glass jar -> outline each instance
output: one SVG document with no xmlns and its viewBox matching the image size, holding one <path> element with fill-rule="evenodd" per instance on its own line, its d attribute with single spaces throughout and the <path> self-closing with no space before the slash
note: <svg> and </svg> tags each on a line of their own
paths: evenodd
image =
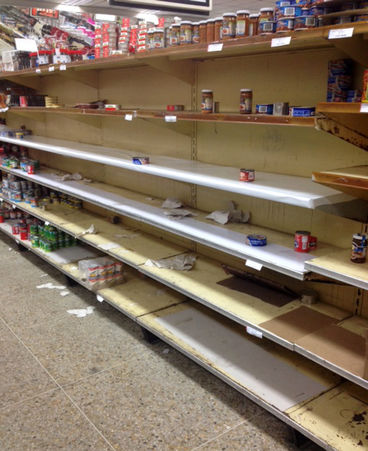
<svg viewBox="0 0 368 451">
<path fill-rule="evenodd" d="M 260 9 L 259 23 L 265 22 L 274 21 L 274 8 L 270 7 L 266 7 Z"/>
<path fill-rule="evenodd" d="M 192 43 L 194 44 L 198 44 L 200 41 L 199 22 L 195 22 L 197 23 L 193 23 L 192 38 Z"/>
<path fill-rule="evenodd" d="M 232 13 L 225 13 L 223 16 L 222 36 L 222 40 L 227 40 L 235 37 L 236 33 L 236 22 L 237 18 L 236 14 Z"/>
<path fill-rule="evenodd" d="M 213 20 L 215 20 L 214 27 L 214 42 L 219 41 L 221 40 L 222 28 L 223 23 L 223 19 L 222 17 L 218 17 Z"/>
<path fill-rule="evenodd" d="M 188 21 L 182 21 L 180 24 L 180 45 L 184 45 L 191 44 L 192 42 L 192 22 Z"/>
<path fill-rule="evenodd" d="M 175 46 L 180 45 L 180 25 L 178 24 L 173 24 L 170 38 L 170 44 L 171 46 Z"/>
<path fill-rule="evenodd" d="M 215 39 L 215 21 L 214 19 L 210 19 L 208 20 L 207 21 L 207 43 L 212 43 Z"/>
<path fill-rule="evenodd" d="M 150 50 L 154 48 L 154 32 L 153 30 L 149 30 L 147 34 L 147 46 L 148 50 Z"/>
<path fill-rule="evenodd" d="M 250 12 L 247 10 L 240 10 L 235 14 L 237 14 L 236 31 L 236 37 L 244 37 L 249 35 L 249 18 Z"/>
<path fill-rule="evenodd" d="M 201 113 L 208 114 L 213 112 L 213 91 L 211 90 L 205 89 L 201 91 L 202 95 L 201 109 Z"/>
<path fill-rule="evenodd" d="M 200 21 L 199 23 L 199 27 L 200 43 L 202 44 L 207 42 L 207 22 L 205 21 Z"/>
<path fill-rule="evenodd" d="M 249 19 L 249 36 L 254 36 L 258 34 L 258 27 L 260 14 L 250 14 Z"/>
<path fill-rule="evenodd" d="M 153 37 L 153 48 L 163 48 L 164 46 L 164 32 L 163 28 L 157 28 L 154 30 Z"/>
<path fill-rule="evenodd" d="M 253 94 L 252 89 L 241 89 L 240 92 L 240 113 L 243 114 L 252 114 L 252 106 Z"/>
</svg>

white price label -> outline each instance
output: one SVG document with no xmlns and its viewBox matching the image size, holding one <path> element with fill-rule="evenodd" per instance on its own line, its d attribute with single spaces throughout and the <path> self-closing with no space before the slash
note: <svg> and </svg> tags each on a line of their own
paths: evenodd
<svg viewBox="0 0 368 451">
<path fill-rule="evenodd" d="M 249 326 L 246 326 L 246 329 L 247 333 L 258 338 L 263 338 L 263 333 Z"/>
<path fill-rule="evenodd" d="M 360 112 L 363 113 L 368 113 L 368 103 L 362 103 L 360 108 Z"/>
<path fill-rule="evenodd" d="M 49 72 L 51 72 L 55 71 L 55 67 L 54 66 L 50 66 L 48 69 Z"/>
<path fill-rule="evenodd" d="M 273 38 L 271 42 L 271 47 L 278 47 L 290 45 L 291 41 L 291 36 L 287 36 L 289 37 Z"/>
<path fill-rule="evenodd" d="M 59 69 L 61 70 L 59 71 L 66 71 L 66 66 L 67 65 L 64 64 L 60 65 Z"/>
<path fill-rule="evenodd" d="M 96 297 L 97 301 L 101 303 L 104 302 L 104 298 L 102 296 L 98 295 Z"/>
<path fill-rule="evenodd" d="M 262 271 L 261 270 L 263 266 L 263 265 L 259 263 L 248 259 L 247 261 L 246 259 L 245 265 L 258 271 Z"/>
<path fill-rule="evenodd" d="M 223 43 L 216 43 L 214 44 L 209 44 L 208 47 L 208 52 L 219 52 L 223 50 Z"/>
<path fill-rule="evenodd" d="M 16 208 L 16 206 L 14 205 L 12 205 L 13 210 L 17 209 Z"/>
<path fill-rule="evenodd" d="M 329 31 L 328 39 L 336 39 L 349 38 L 353 36 L 354 31 L 354 27 L 350 27 L 352 28 L 336 29 L 334 29 Z"/>
<path fill-rule="evenodd" d="M 61 52 L 60 53 L 60 48 L 55 48 L 55 54 L 56 56 L 60 56 Z"/>
<path fill-rule="evenodd" d="M 38 68 L 34 71 L 37 73 L 41 73 L 41 69 Z"/>
<path fill-rule="evenodd" d="M 132 121 L 133 119 L 133 114 L 125 114 L 125 120 L 128 121 Z"/>
<path fill-rule="evenodd" d="M 172 123 L 178 122 L 177 121 L 177 116 L 170 115 L 172 116 L 166 115 L 165 118 L 165 122 Z"/>
<path fill-rule="evenodd" d="M 47 221 L 45 221 L 45 225 L 48 226 L 51 224 Z"/>
</svg>

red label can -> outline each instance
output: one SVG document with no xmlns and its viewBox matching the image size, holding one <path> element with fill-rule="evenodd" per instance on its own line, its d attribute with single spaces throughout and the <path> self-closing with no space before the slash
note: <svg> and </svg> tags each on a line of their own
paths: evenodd
<svg viewBox="0 0 368 451">
<path fill-rule="evenodd" d="M 304 253 L 308 253 L 310 249 L 310 232 L 306 231 L 297 231 L 295 234 L 294 246 L 294 250 L 297 252 Z"/>
<path fill-rule="evenodd" d="M 26 226 L 21 226 L 19 232 L 20 230 L 20 239 L 23 240 L 23 241 L 28 239 L 28 227 Z"/>
<path fill-rule="evenodd" d="M 19 233 L 19 224 L 14 224 L 12 227 L 12 234 L 14 235 L 18 235 Z"/>
<path fill-rule="evenodd" d="M 243 182 L 251 182 L 255 181 L 255 170 L 251 169 L 240 169 L 240 181 Z"/>
<path fill-rule="evenodd" d="M 33 175 L 35 172 L 35 168 L 34 164 L 28 164 L 27 167 L 27 172 L 29 175 Z"/>
</svg>

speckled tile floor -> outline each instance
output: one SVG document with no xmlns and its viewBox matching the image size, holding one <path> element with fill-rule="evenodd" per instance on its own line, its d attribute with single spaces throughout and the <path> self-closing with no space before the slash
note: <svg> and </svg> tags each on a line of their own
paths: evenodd
<svg viewBox="0 0 368 451">
<path fill-rule="evenodd" d="M 191 450 L 294 451 L 298 450 L 292 443 L 292 432 L 287 426 L 190 360 L 162 342 L 152 345 L 143 340 L 140 327 L 105 303 L 97 303 L 93 295 L 80 286 L 69 288 L 70 294 L 63 298 L 56 290 L 38 290 L 36 285 L 48 282 L 63 284 L 65 279 L 58 271 L 29 252 L 18 252 L 14 242 L 0 234 L 1 319 L 0 324 L 0 447 L 1 451 L 30 450 L 123 450 L 132 451 L 155 450 Z M 80 319 L 67 314 L 66 309 L 83 308 L 89 305 L 95 306 L 94 314 Z M 308 451 L 318 451 L 318 446 L 308 444 Z"/>
</svg>

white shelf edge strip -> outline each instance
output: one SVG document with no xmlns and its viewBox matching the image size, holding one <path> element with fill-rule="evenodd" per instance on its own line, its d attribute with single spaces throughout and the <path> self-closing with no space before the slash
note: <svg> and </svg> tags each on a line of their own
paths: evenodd
<svg viewBox="0 0 368 451">
<path fill-rule="evenodd" d="M 213 165 L 194 161 L 161 156 L 150 156 L 150 164 L 144 165 L 137 165 L 132 162 L 132 158 L 143 152 L 123 150 L 43 137 L 36 136 L 25 139 L 21 139 L 5 137 L 0 137 L 0 141 L 14 144 L 74 158 L 78 158 L 124 169 L 208 187 L 220 190 L 291 205 L 312 209 L 322 206 L 351 201 L 353 197 L 328 187 L 313 183 L 312 179 L 296 176 L 257 172 L 255 182 L 247 183 L 239 181 L 240 169 L 224 166 Z"/>
<path fill-rule="evenodd" d="M 121 196 L 73 181 L 63 182 L 54 174 L 44 174 L 40 173 L 30 176 L 18 169 L 8 171 L 14 174 L 68 194 L 139 221 L 143 222 L 227 253 L 242 259 L 251 259 L 269 268 L 301 280 L 308 271 L 305 268 L 305 261 L 315 258 L 313 255 L 296 253 L 292 247 L 286 247 L 271 243 L 264 247 L 258 248 L 245 245 L 245 234 L 229 230 L 189 218 L 178 220 L 169 219 L 164 213 L 163 209 L 125 198 Z"/>
</svg>

